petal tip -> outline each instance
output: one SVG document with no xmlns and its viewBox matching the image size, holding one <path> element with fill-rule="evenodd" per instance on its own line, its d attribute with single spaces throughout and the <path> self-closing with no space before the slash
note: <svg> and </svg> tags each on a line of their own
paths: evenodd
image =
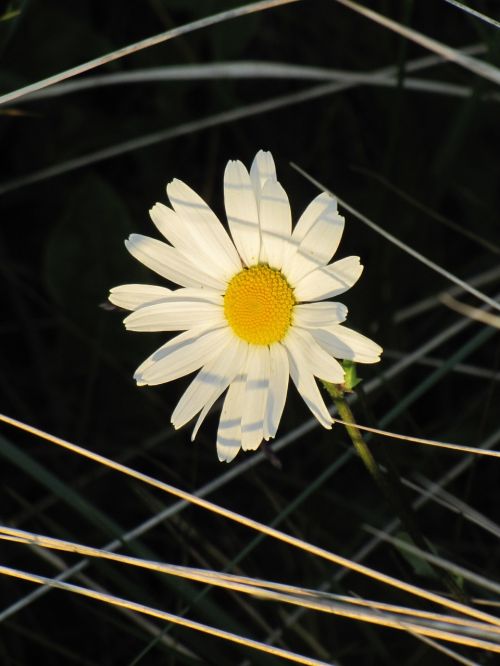
<svg viewBox="0 0 500 666">
<path fill-rule="evenodd" d="M 241 448 L 241 444 L 231 447 L 226 446 L 228 445 L 221 445 L 218 441 L 216 446 L 218 460 L 221 462 L 228 463 L 232 462 L 239 452 Z"/>
</svg>

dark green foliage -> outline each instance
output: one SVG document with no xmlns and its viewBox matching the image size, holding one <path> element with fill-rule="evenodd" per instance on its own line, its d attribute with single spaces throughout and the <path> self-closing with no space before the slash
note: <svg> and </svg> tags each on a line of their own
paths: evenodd
<svg viewBox="0 0 500 666">
<path fill-rule="evenodd" d="M 458 276 L 468 280 L 498 265 L 500 191 L 498 161 L 500 138 L 498 88 L 451 63 L 408 74 L 406 64 L 426 52 L 329 0 L 317 0 L 278 8 L 208 28 L 123 58 L 89 73 L 99 75 L 174 65 L 259 60 L 366 73 L 394 65 L 395 85 L 363 85 L 269 112 L 195 131 L 109 157 L 98 152 L 190 122 L 318 85 L 319 81 L 228 79 L 110 85 L 34 101 L 20 100 L 0 108 L 0 268 L 3 302 L 0 330 L 0 411 L 193 492 L 230 469 L 217 463 L 215 449 L 216 409 L 191 444 L 189 427 L 176 432 L 168 426 L 170 414 L 188 380 L 154 388 L 135 388 L 133 371 L 166 337 L 124 332 L 121 312 L 101 309 L 110 287 L 127 282 L 163 283 L 129 256 L 122 242 L 132 231 L 158 237 L 147 211 L 156 200 L 166 202 L 165 184 L 175 176 L 187 182 L 223 216 L 222 173 L 228 158 L 250 162 L 258 148 L 272 150 L 295 217 L 318 192 L 288 164 L 293 161 L 388 231 Z M 416 362 L 372 391 L 371 380 L 460 320 L 458 315 L 438 304 L 405 319 L 405 309 L 448 288 L 445 281 L 348 215 L 338 256 L 359 255 L 366 270 L 357 286 L 340 299 L 350 307 L 348 324 L 378 341 L 388 352 L 379 366 L 358 366 L 360 399 L 351 407 L 360 424 L 478 447 L 499 428 L 499 334 L 484 334 L 475 322 L 429 351 L 438 368 Z M 347 437 L 339 424 L 330 431 L 312 427 L 279 453 L 282 471 L 265 460 L 210 494 L 212 500 L 351 558 L 370 540 L 362 525 L 382 528 L 392 520 L 392 511 L 350 449 Z M 2 522 L 99 547 L 157 515 L 174 500 L 64 451 L 2 425 L 0 499 Z M 451 661 L 406 634 L 311 612 L 286 629 L 290 608 L 220 592 L 122 567 L 92 563 L 84 574 L 112 593 L 264 641 L 276 629 L 283 629 L 282 646 L 341 665 L 445 665 Z M 96 602 L 53 591 L 14 614 L 0 626 L 0 664 L 8 666 L 39 664 L 214 664 L 278 664 L 279 660 L 150 620 L 201 660 L 158 641 L 132 618 Z M 236 2 L 165 0 L 142 2 L 72 2 L 13 0 L 0 6 L 0 95 L 159 32 L 240 4 Z M 168 562 L 225 570 L 316 588 L 339 573 L 334 567 L 198 509 L 189 508 L 147 530 L 124 551 Z M 482 42 L 485 60 L 499 66 L 500 33 L 443 2 L 379 2 L 367 5 L 455 48 Z M 441 555 L 492 578 L 498 577 L 498 540 L 442 507 L 429 503 L 418 514 L 419 527 Z M 377 459 L 382 447 L 399 475 L 411 478 L 417 472 L 436 482 L 463 459 L 458 454 L 375 438 L 370 446 Z M 498 522 L 499 462 L 478 460 L 458 475 L 447 489 Z M 365 559 L 369 565 L 430 589 L 441 588 L 431 568 L 390 545 L 380 545 Z M 333 591 L 409 605 L 425 604 L 351 574 L 332 582 Z M 0 542 L 1 563 L 53 576 L 59 568 L 24 546 Z M 292 387 L 278 435 L 293 433 L 310 415 Z M 406 77 L 464 86 L 465 97 L 406 89 Z M 28 583 L 1 579 L 0 612 L 34 589 Z M 478 287 L 493 297 L 500 291 L 498 276 Z M 457 373 L 458 362 L 487 371 L 481 376 Z M 493 13 L 495 3 L 478 2 L 479 10 Z M 78 558 L 58 553 L 68 566 Z M 444 217 L 470 237 L 440 221 Z M 84 167 L 74 161 L 89 155 Z M 466 586 L 467 595 L 483 594 Z"/>
</svg>

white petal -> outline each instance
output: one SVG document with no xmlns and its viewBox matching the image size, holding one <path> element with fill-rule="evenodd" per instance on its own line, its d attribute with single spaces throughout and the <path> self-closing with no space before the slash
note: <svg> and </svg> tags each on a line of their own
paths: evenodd
<svg viewBox="0 0 500 666">
<path fill-rule="evenodd" d="M 333 324 L 342 322 L 346 319 L 348 310 L 346 306 L 338 302 L 316 302 L 312 303 L 297 304 L 293 309 L 293 325 L 308 329 L 315 328 L 325 327 Z"/>
<path fill-rule="evenodd" d="M 264 428 L 264 437 L 267 441 L 270 438 L 275 437 L 283 411 L 286 399 L 289 379 L 289 367 L 288 356 L 285 348 L 279 342 L 270 346 L 270 378 L 269 393 L 267 401 Z"/>
<path fill-rule="evenodd" d="M 217 290 L 208 288 L 186 287 L 172 290 L 161 299 L 162 303 L 172 303 L 180 301 L 193 302 L 201 301 L 202 302 L 211 303 L 215 305 L 222 306 L 224 301 L 223 295 Z"/>
<path fill-rule="evenodd" d="M 197 419 L 191 435 L 191 441 L 194 442 L 199 429 L 204 420 L 208 413 L 211 409 L 215 401 L 220 397 L 227 387 L 225 386 L 218 391 L 214 392 L 212 396 L 208 402 L 206 402 Z M 244 367 L 243 358 L 238 359 L 238 367 Z M 226 335 L 233 335 L 226 329 L 225 331 Z M 231 381 L 230 388 L 235 380 L 233 379 Z M 244 351 L 245 355 L 247 350 L 245 347 Z M 241 405 L 240 410 L 241 412 Z"/>
<path fill-rule="evenodd" d="M 329 353 L 340 359 L 347 359 L 363 363 L 377 363 L 380 359 L 380 355 L 383 351 L 380 346 L 368 338 L 353 330 L 343 326 L 333 324 L 327 327 L 311 331 L 312 334 L 316 341 Z"/>
<path fill-rule="evenodd" d="M 198 370 L 212 358 L 218 355 L 219 351 L 223 345 L 227 344 L 231 334 L 226 328 L 216 329 L 196 328 L 187 331 L 175 337 L 153 353 L 148 359 L 141 364 L 133 376 L 140 385 L 156 385 L 174 380 Z"/>
<path fill-rule="evenodd" d="M 235 248 L 223 226 L 215 214 L 200 196 L 180 180 L 174 179 L 167 187 L 168 196 L 183 225 L 185 225 L 190 237 L 191 246 L 205 257 L 204 269 L 227 281 L 242 268 L 241 261 Z"/>
<path fill-rule="evenodd" d="M 344 371 L 340 363 L 319 345 L 309 331 L 302 329 L 292 327 L 284 341 L 285 346 L 293 351 L 295 356 L 300 355 L 310 372 L 315 376 L 323 380 L 338 384 L 344 383 Z"/>
<path fill-rule="evenodd" d="M 299 280 L 317 267 L 324 266 L 331 260 L 339 245 L 344 227 L 344 218 L 338 214 L 336 202 L 332 199 L 327 206 L 321 208 L 320 212 L 308 231 L 302 239 L 294 255 L 287 254 L 287 264 L 284 268 L 289 282 L 293 285 L 297 284 Z"/>
<path fill-rule="evenodd" d="M 192 328 L 177 335 L 160 347 L 141 363 L 134 373 L 134 378 L 139 386 L 147 385 L 141 379 L 144 372 L 153 365 L 164 358 L 165 355 L 170 354 L 173 349 L 180 348 L 184 345 L 188 345 L 192 342 L 196 341 L 200 336 L 205 334 L 209 330 L 213 330 L 203 326 Z"/>
<path fill-rule="evenodd" d="M 134 310 L 146 304 L 150 304 L 154 302 L 158 301 L 172 293 L 169 288 L 154 285 L 136 284 L 128 284 L 111 288 L 109 295 L 110 302 L 119 307 L 129 310 Z"/>
<path fill-rule="evenodd" d="M 157 202 L 149 211 L 151 219 L 157 228 L 170 244 L 180 250 L 190 246 L 191 236 L 189 230 L 189 226 L 182 221 L 175 211 L 161 203 Z"/>
<path fill-rule="evenodd" d="M 176 249 L 158 240 L 138 234 L 131 234 L 125 245 L 132 256 L 149 268 L 168 280 L 182 286 L 203 288 L 210 287 L 221 291 L 221 294 L 225 290 L 226 284 L 223 280 L 217 280 L 210 276 L 197 266 L 188 260 Z"/>
<path fill-rule="evenodd" d="M 284 252 L 290 240 L 291 234 L 291 213 L 289 201 L 285 191 L 278 181 L 269 178 L 264 185 L 261 192 L 259 215 L 261 229 L 262 241 L 260 256 L 260 262 L 267 263 L 274 268 L 281 269 L 284 257 Z"/>
<path fill-rule="evenodd" d="M 304 357 L 304 350 L 300 344 L 288 344 L 286 339 L 283 344 L 284 344 L 288 352 L 290 368 L 290 374 L 295 385 L 299 393 L 313 414 L 325 428 L 330 428 L 333 420 L 326 407 L 313 375 L 309 368 L 309 364 Z"/>
<path fill-rule="evenodd" d="M 314 301 L 321 300 L 333 297 L 343 293 L 353 286 L 362 273 L 363 267 L 360 263 L 359 257 L 350 256 L 324 267 L 317 268 L 301 279 L 295 287 L 295 296 L 298 301 Z"/>
<path fill-rule="evenodd" d="M 296 258 L 298 249 L 302 241 L 312 228 L 317 220 L 327 208 L 332 205 L 336 206 L 336 201 L 329 195 L 323 192 L 314 199 L 307 207 L 299 219 L 293 230 L 289 245 L 284 254 L 283 271 L 290 283 L 291 281 L 289 275 L 293 261 L 296 257 L 295 263 L 299 266 L 304 263 L 300 255 Z M 307 267 L 309 263 L 305 259 Z"/>
<path fill-rule="evenodd" d="M 156 203 L 149 211 L 151 219 L 159 231 L 178 252 L 191 264 L 197 266 L 203 266 L 203 271 L 207 273 L 216 279 L 226 281 L 225 277 L 221 272 L 219 265 L 214 262 L 210 256 L 207 260 L 206 254 L 197 244 L 193 238 L 192 233 L 191 224 L 186 219 L 186 217 L 182 217 L 170 208 L 160 203 Z M 197 240 L 199 240 L 199 234 L 196 234 Z"/>
<path fill-rule="evenodd" d="M 218 457 L 221 462 L 231 462 L 240 450 L 241 446 L 241 428 L 242 408 L 246 383 L 246 373 L 240 373 L 234 379 L 229 388 L 225 398 L 221 414 L 217 436 L 217 451 Z"/>
<path fill-rule="evenodd" d="M 260 200 L 260 194 L 265 182 L 269 179 L 277 180 L 275 164 L 271 152 L 260 150 L 256 155 L 252 163 L 250 171 L 250 175 L 254 190 L 257 202 Z"/>
<path fill-rule="evenodd" d="M 175 300 L 142 307 L 126 317 L 124 323 L 127 329 L 140 332 L 168 331 L 183 330 L 198 326 L 217 327 L 227 325 L 222 306 L 206 301 L 191 299 L 193 300 Z"/>
<path fill-rule="evenodd" d="M 255 195 L 248 171 L 240 161 L 228 161 L 224 176 L 224 193 L 225 207 L 232 236 L 237 249 L 247 267 L 258 263 L 260 247 L 260 234 L 258 212 Z"/>
<path fill-rule="evenodd" d="M 191 442 L 195 439 L 199 429 L 216 400 L 217 400 L 227 387 L 225 386 L 216 391 L 215 391 L 210 399 L 204 406 L 199 415 L 191 436 Z M 238 358 L 238 368 L 242 368 L 245 367 L 245 362 L 248 346 L 243 344 L 241 347 L 242 354 L 241 358 Z M 237 379 L 243 375 L 240 374 L 231 381 L 230 388 Z M 241 404 L 239 405 L 240 417 L 240 436 L 241 434 Z M 238 448 L 233 456 L 234 458 L 240 447 L 240 441 L 238 444 Z"/>
<path fill-rule="evenodd" d="M 200 371 L 183 394 L 172 415 L 171 421 L 176 429 L 180 428 L 200 412 L 206 404 L 215 399 L 225 390 L 241 370 L 240 366 L 245 346 L 243 342 L 232 335 L 230 340 L 215 358 L 209 361 Z"/>
<path fill-rule="evenodd" d="M 337 204 L 336 199 L 327 193 L 323 192 L 312 200 L 303 213 L 294 228 L 292 236 L 297 246 L 298 246 L 313 226 L 318 218 L 322 215 L 323 211 L 333 205 L 336 210 Z"/>
<path fill-rule="evenodd" d="M 270 382 L 270 358 L 269 349 L 266 345 L 258 346 L 254 345 L 249 347 L 247 362 L 247 378 L 243 403 L 243 410 L 241 427 L 242 433 L 242 450 L 256 450 L 263 439 L 265 415 Z"/>
</svg>

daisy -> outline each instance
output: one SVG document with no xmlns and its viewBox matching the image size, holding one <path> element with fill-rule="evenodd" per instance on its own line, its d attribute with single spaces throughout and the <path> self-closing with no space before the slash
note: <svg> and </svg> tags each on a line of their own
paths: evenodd
<svg viewBox="0 0 500 666">
<path fill-rule="evenodd" d="M 114 305 L 134 311 L 123 320 L 128 331 L 184 331 L 164 344 L 140 365 L 134 375 L 138 385 L 158 385 L 198 371 L 174 410 L 171 419 L 176 430 L 198 415 L 192 439 L 214 403 L 226 390 L 217 435 L 217 454 L 221 461 L 231 462 L 240 450 L 256 450 L 263 440 L 275 437 L 284 406 L 290 377 L 311 412 L 326 429 L 334 423 L 317 386 L 316 377 L 340 385 L 344 379 L 344 371 L 337 359 L 348 359 L 363 363 L 377 363 L 382 348 L 366 337 L 342 325 L 348 310 L 343 304 L 326 300 L 344 293 L 357 282 L 363 269 L 358 257 L 350 256 L 329 264 L 338 247 L 344 227 L 344 218 L 338 214 L 336 199 L 323 192 L 310 203 L 293 229 L 288 197 L 278 181 L 271 152 L 258 151 L 249 172 L 240 161 L 228 161 L 224 176 L 224 202 L 232 240 L 212 210 L 190 187 L 175 178 L 166 188 L 172 209 L 158 202 L 150 211 L 152 221 L 167 242 L 133 233 L 124 243 L 134 258 L 179 288 L 137 284 L 128 284 L 111 289 L 109 299 Z"/>
</svg>

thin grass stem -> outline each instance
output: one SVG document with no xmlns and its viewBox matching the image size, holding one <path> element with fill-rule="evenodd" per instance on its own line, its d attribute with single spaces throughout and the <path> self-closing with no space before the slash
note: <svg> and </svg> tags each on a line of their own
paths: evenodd
<svg viewBox="0 0 500 666">
<path fill-rule="evenodd" d="M 478 60 L 459 51 L 389 18 L 352 0 L 335 0 L 340 4 L 348 8 L 416 43 L 428 50 L 440 55 L 444 59 L 449 60 L 478 75 L 497 84 L 500 84 L 500 70 L 491 64 Z"/>
<path fill-rule="evenodd" d="M 308 180 L 321 190 L 328 193 L 332 196 L 337 199 L 338 203 L 357 218 L 383 237 L 426 266 L 473 295 L 496 310 L 500 312 L 500 303 L 479 291 L 467 283 L 420 253 L 382 228 L 367 217 L 351 206 L 314 178 L 299 166 L 292 162 L 291 166 L 304 176 Z"/>
</svg>

